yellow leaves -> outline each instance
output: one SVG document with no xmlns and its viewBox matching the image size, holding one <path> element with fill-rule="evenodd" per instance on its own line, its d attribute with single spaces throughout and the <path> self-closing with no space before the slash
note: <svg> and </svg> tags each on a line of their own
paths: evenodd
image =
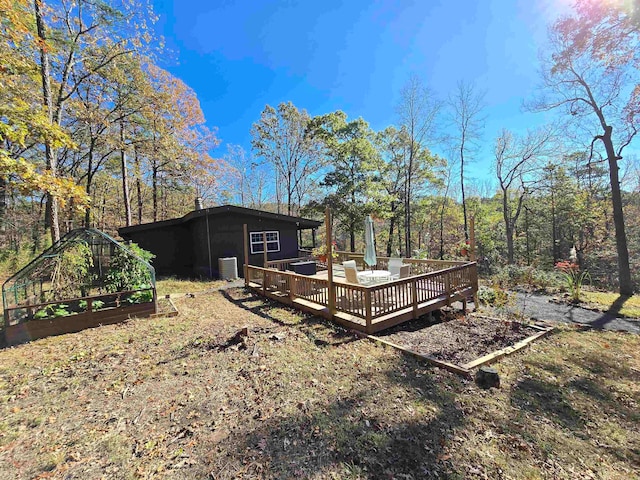
<svg viewBox="0 0 640 480">
<path fill-rule="evenodd" d="M 25 36 L 29 34 L 29 25 L 30 17 L 24 14 L 28 11 L 27 0 L 0 0 L 0 23 L 8 23 L 8 26 L 2 34 L 10 40 L 16 42 L 20 41 Z"/>
<path fill-rule="evenodd" d="M 90 200 L 83 188 L 75 184 L 72 179 L 64 178 L 60 178 L 53 175 L 49 171 L 39 172 L 35 165 L 22 158 L 17 159 L 10 157 L 5 150 L 0 149 L 0 176 L 7 178 L 11 184 L 23 194 L 29 194 L 35 191 L 40 192 L 47 193 L 57 198 L 61 206 L 64 207 L 67 201 L 73 201 L 74 207 L 82 212 L 89 204 Z"/>
</svg>

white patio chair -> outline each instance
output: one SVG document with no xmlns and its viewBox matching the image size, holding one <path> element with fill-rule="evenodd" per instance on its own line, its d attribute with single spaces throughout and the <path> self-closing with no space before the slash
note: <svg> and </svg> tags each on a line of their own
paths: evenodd
<svg viewBox="0 0 640 480">
<path fill-rule="evenodd" d="M 360 281 L 358 277 L 356 264 L 355 260 L 344 261 L 343 264 L 344 269 L 345 277 L 348 283 L 360 284 Z"/>
<path fill-rule="evenodd" d="M 400 268 L 399 278 L 402 279 L 402 278 L 406 278 L 410 276 L 411 265 L 409 264 L 403 264 Z"/>
<path fill-rule="evenodd" d="M 388 269 L 390 273 L 393 280 L 400 278 L 400 270 L 403 264 L 402 258 L 395 257 L 391 257 L 388 262 Z"/>
<path fill-rule="evenodd" d="M 357 271 L 357 264 L 355 260 L 348 260 L 342 262 L 342 266 L 346 268 L 348 267 L 350 268 L 352 267 L 356 269 Z"/>
</svg>

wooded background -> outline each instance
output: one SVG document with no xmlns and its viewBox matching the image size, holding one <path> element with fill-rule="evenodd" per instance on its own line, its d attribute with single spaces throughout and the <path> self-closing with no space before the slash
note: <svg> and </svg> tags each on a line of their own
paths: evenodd
<svg viewBox="0 0 640 480">
<path fill-rule="evenodd" d="M 531 111 L 555 111 L 556 123 L 525 132 L 512 132 L 505 128 L 492 142 L 492 158 L 480 156 L 485 121 L 484 94 L 472 83 L 458 82 L 447 98 L 436 98 L 419 74 L 407 79 L 389 127 L 374 132 L 364 118 L 351 119 L 341 110 L 314 117 L 290 102 L 266 107 L 251 128 L 252 147 L 229 146 L 225 153 L 213 154 L 219 143 L 216 130 L 207 126 L 195 92 L 159 65 L 164 45 L 154 32 L 154 14 L 148 2 L 135 0 L 58 2 L 0 0 L 0 258 L 4 274 L 11 273 L 68 230 L 85 224 L 114 234 L 118 227 L 172 218 L 191 212 L 195 197 L 203 198 L 206 206 L 228 203 L 320 219 L 327 204 L 334 211 L 336 239 L 340 249 L 360 250 L 364 216 L 374 216 L 379 253 L 436 258 L 459 257 L 467 239 L 470 216 L 475 218 L 479 265 L 489 273 L 510 264 L 550 269 L 560 260 L 572 259 L 591 273 L 595 284 L 629 293 L 640 285 L 640 167 L 633 153 L 639 108 L 640 17 L 630 2 L 578 0 L 572 15 L 551 24 L 548 43 L 541 52 L 541 89 L 525 106 Z M 472 182 L 467 174 L 470 161 L 490 166 L 492 181 Z"/>
</svg>

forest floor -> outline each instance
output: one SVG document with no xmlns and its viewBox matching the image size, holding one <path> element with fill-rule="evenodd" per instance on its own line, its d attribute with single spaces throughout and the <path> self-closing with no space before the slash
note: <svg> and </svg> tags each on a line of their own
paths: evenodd
<svg viewBox="0 0 640 480">
<path fill-rule="evenodd" d="M 179 282 L 171 287 L 180 316 L 170 318 L 140 319 L 41 340 L 0 351 L 0 478 L 176 478 L 424 479 L 429 478 L 633 478 L 640 468 L 640 336 L 621 332 L 582 330 L 562 326 L 554 332 L 495 364 L 501 376 L 501 388 L 482 391 L 471 381 L 352 334 L 317 317 L 308 316 L 262 299 L 239 287 L 192 296 L 194 285 L 181 289 Z"/>
</svg>

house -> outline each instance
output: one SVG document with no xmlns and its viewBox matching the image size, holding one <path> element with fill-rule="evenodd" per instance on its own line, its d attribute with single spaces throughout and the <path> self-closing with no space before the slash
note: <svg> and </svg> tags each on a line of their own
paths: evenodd
<svg viewBox="0 0 640 480">
<path fill-rule="evenodd" d="M 237 257 L 239 273 L 242 277 L 242 266 L 244 262 L 244 243 L 243 224 L 247 225 L 249 240 L 249 264 L 261 266 L 264 260 L 263 232 L 266 233 L 268 260 L 275 260 L 298 257 L 300 231 L 312 229 L 312 235 L 315 245 L 315 231 L 323 222 L 292 216 L 229 205 L 203 209 L 197 209 L 180 218 L 120 228 L 118 232 L 123 239 L 133 241 L 156 256 L 152 263 L 159 275 L 173 275 L 181 277 L 201 277 L 214 278 L 219 276 L 218 265 L 218 258 Z"/>
</svg>

